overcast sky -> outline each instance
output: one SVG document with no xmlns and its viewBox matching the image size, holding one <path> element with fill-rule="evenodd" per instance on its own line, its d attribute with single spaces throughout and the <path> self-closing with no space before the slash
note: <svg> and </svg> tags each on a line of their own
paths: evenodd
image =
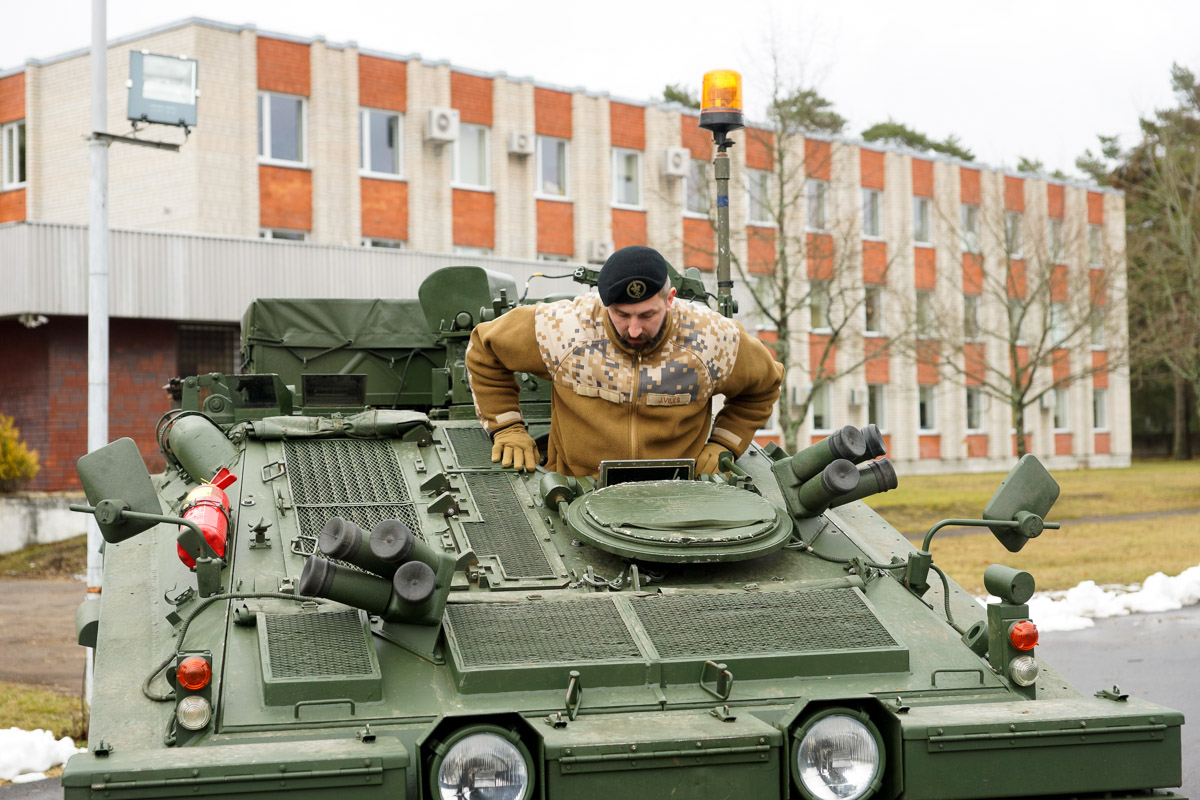
<svg viewBox="0 0 1200 800">
<path fill-rule="evenodd" d="M 892 118 L 938 139 L 953 133 L 986 164 L 1013 166 L 1022 154 L 1075 175 L 1074 160 L 1102 132 L 1133 141 L 1139 116 L 1172 104 L 1168 73 L 1173 60 L 1200 72 L 1200 1 L 1139 2 L 1107 0 L 1008 0 L 1004 2 L 844 0 L 816 4 L 775 0 L 611 0 L 601 3 L 573 3 L 560 0 L 452 0 L 343 0 L 339 2 L 238 0 L 108 0 L 108 37 L 115 38 L 193 16 L 307 37 L 322 35 L 329 41 L 356 41 L 359 47 L 420 56 L 478 70 L 495 71 L 642 101 L 660 97 L 664 84 L 678 83 L 697 88 L 705 70 L 728 66 L 744 73 L 748 115 L 758 119 L 770 84 L 771 38 L 784 61 L 788 78 L 816 86 L 850 122 L 845 133 L 855 137 L 874 123 Z M 0 0 L 0 71 L 90 45 L 91 3 L 85 0 Z"/>
</svg>

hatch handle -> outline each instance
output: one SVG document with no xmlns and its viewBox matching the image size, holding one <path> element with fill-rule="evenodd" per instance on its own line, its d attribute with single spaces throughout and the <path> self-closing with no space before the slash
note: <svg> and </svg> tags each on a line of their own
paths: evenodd
<svg viewBox="0 0 1200 800">
<path fill-rule="evenodd" d="M 581 704 L 582 694 L 582 687 L 579 670 L 571 670 L 569 673 L 569 681 L 565 697 L 565 708 L 569 720 L 574 721 L 578 715 Z"/>
<path fill-rule="evenodd" d="M 348 698 L 329 698 L 331 699 L 308 700 L 296 702 L 294 706 L 294 718 L 299 720 L 302 707 L 307 706 L 349 704 L 351 717 L 356 715 L 356 709 L 355 702 Z"/>
<path fill-rule="evenodd" d="M 985 685 L 984 673 L 982 669 L 976 668 L 958 668 L 954 669 L 936 669 L 931 672 L 931 686 L 937 686 L 937 676 L 941 673 L 972 673 L 978 676 L 980 686 Z"/>
<path fill-rule="evenodd" d="M 286 474 L 286 462 L 276 460 L 265 464 L 261 469 L 261 479 L 263 483 L 268 483 Z"/>
<path fill-rule="evenodd" d="M 732 691 L 733 681 L 733 675 L 725 663 L 718 663 L 708 659 L 703 665 L 699 683 L 701 688 L 720 700 L 724 701 L 728 699 Z"/>
</svg>

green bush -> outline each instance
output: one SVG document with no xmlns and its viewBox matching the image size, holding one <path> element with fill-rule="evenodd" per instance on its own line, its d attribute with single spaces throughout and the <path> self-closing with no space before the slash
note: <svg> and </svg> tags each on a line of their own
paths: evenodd
<svg viewBox="0 0 1200 800">
<path fill-rule="evenodd" d="M 37 450 L 31 451 L 20 439 L 20 431 L 15 425 L 12 417 L 0 413 L 0 493 L 14 491 L 37 475 L 39 467 Z"/>
</svg>

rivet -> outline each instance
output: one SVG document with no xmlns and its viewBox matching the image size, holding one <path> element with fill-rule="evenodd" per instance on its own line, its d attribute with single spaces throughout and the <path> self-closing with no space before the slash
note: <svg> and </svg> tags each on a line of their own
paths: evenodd
<svg viewBox="0 0 1200 800">
<path fill-rule="evenodd" d="M 193 769 L 192 772 L 192 776 L 195 777 L 199 775 L 199 773 L 198 769 Z"/>
<path fill-rule="evenodd" d="M 632 750 L 630 751 L 637 751 L 637 746 L 636 744 L 632 744 L 630 749 Z"/>
<path fill-rule="evenodd" d="M 701 748 L 702 747 L 702 743 L 698 741 L 696 743 L 696 747 L 699 748 Z"/>
<path fill-rule="evenodd" d="M 765 744 L 765 737 L 760 737 L 758 741 L 759 744 Z"/>
<path fill-rule="evenodd" d="M 1080 724 L 1081 727 L 1086 728 L 1087 724 L 1086 721 L 1081 721 Z"/>
</svg>

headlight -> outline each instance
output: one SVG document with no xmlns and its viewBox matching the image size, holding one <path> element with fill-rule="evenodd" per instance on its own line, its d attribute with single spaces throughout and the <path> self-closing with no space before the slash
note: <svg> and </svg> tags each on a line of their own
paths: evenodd
<svg viewBox="0 0 1200 800">
<path fill-rule="evenodd" d="M 812 718 L 798 731 L 793 751 L 795 780 L 802 793 L 813 800 L 856 800 L 870 796 L 881 784 L 884 758 L 881 737 L 866 715 L 849 709 L 831 709 Z"/>
<path fill-rule="evenodd" d="M 181 699 L 178 704 L 176 713 L 178 723 L 186 729 L 194 731 L 203 729 L 207 726 L 211 718 L 212 709 L 208 701 L 199 695 L 189 695 Z"/>
<path fill-rule="evenodd" d="M 439 747 L 432 768 L 435 795 L 442 800 L 527 800 L 531 793 L 531 766 L 528 752 L 515 735 L 499 727 L 477 726 L 458 732 Z"/>
</svg>

